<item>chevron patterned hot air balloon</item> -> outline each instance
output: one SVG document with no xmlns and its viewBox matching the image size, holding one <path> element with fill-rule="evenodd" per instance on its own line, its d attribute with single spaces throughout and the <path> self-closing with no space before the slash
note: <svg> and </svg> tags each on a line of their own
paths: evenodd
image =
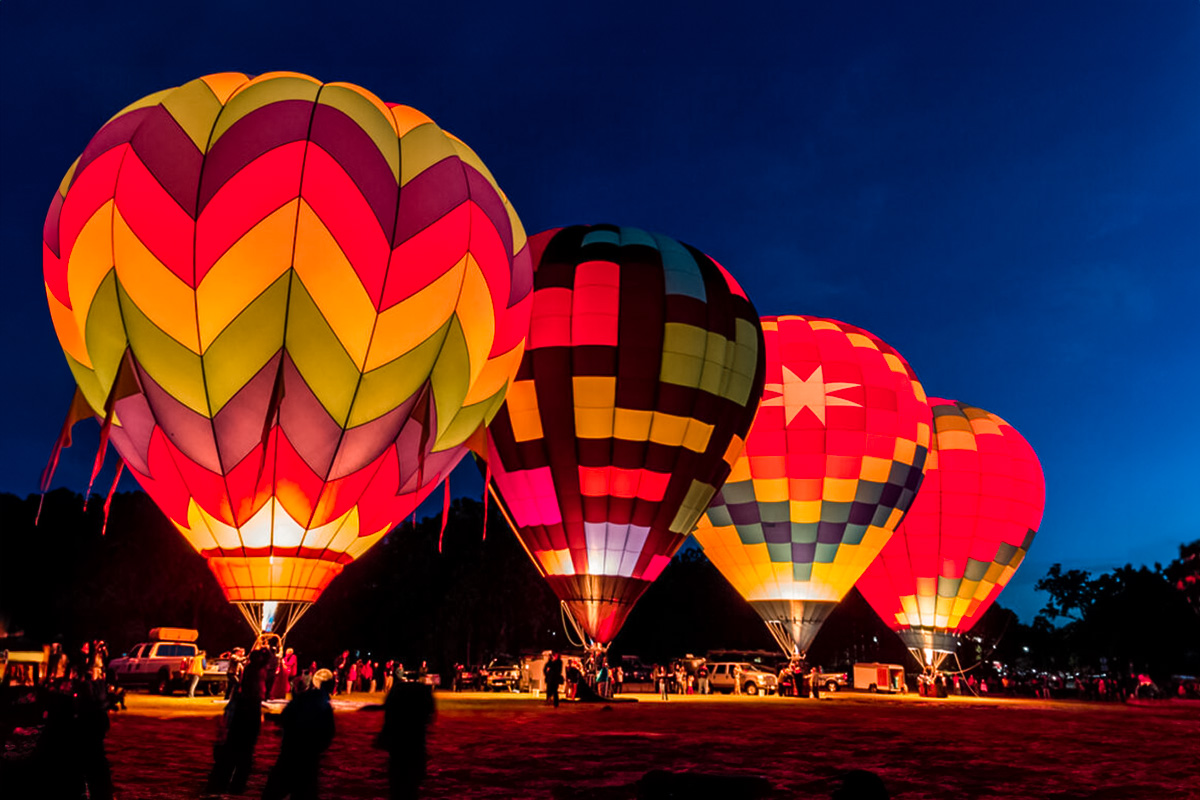
<svg viewBox="0 0 1200 800">
<path fill-rule="evenodd" d="M 229 600 L 240 603 L 255 627 L 268 623 L 276 603 L 296 617 L 346 565 L 400 521 L 460 461 L 466 439 L 494 416 L 522 357 L 531 304 L 532 270 L 520 221 L 484 165 L 471 149 L 413 108 L 385 103 L 361 87 L 290 73 L 222 73 L 151 95 L 124 109 L 101 128 L 63 179 L 44 224 L 44 271 L 48 302 L 58 337 L 86 404 L 102 419 L 126 466 L 212 568 Z"/>
<path fill-rule="evenodd" d="M 927 669 L 934 670 L 956 649 L 958 637 L 967 632 L 991 605 L 1022 562 L 1040 524 L 1045 504 L 1045 479 L 1033 448 L 1011 425 L 992 413 L 950 399 L 928 398 L 933 414 L 934 431 L 924 485 L 895 535 L 856 584 L 865 599 Z"/>
<path fill-rule="evenodd" d="M 804 654 L 825 619 L 891 537 L 920 487 L 930 439 L 931 417 L 923 389 L 911 367 L 896 350 L 871 333 L 844 322 L 805 316 L 763 317 L 767 367 L 765 392 L 741 458 L 693 533 L 710 560 L 759 613 L 786 654 Z"/>
<path fill-rule="evenodd" d="M 529 242 L 536 264 L 533 314 L 527 351 L 503 408 L 489 426 L 488 464 L 520 540 L 592 644 L 603 646 L 614 637 L 634 604 L 682 544 L 740 452 L 763 387 L 762 332 L 751 302 L 723 268 L 699 251 L 674 240 L 635 229 L 596 224 L 540 233 Z"/>
</svg>

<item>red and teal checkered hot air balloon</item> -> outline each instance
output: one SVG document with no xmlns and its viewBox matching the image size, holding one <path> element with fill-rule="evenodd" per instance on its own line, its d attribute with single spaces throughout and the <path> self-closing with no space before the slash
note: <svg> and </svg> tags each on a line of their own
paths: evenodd
<svg viewBox="0 0 1200 800">
<path fill-rule="evenodd" d="M 592 644 L 603 646 L 614 637 L 637 600 L 675 554 L 727 475 L 741 448 L 762 391 L 763 373 L 762 331 L 751 303 L 729 273 L 700 251 L 672 239 L 631 228 L 595 224 L 544 232 L 530 239 L 535 264 L 533 312 L 527 349 L 506 401 L 489 428 L 488 464 L 519 539 Z"/>
<path fill-rule="evenodd" d="M 213 74 L 149 96 L 123 110 L 100 129 L 68 172 L 51 204 L 44 231 L 44 274 L 51 317 L 86 408 L 102 418 L 125 465 L 208 563 L 229 599 L 241 605 L 256 628 L 269 621 L 272 606 L 302 611 L 346 565 L 394 526 L 450 472 L 465 452 L 464 441 L 494 416 L 522 357 L 531 306 L 532 270 L 520 221 L 485 166 L 471 149 L 413 108 L 386 103 L 361 87 L 282 72 L 252 77 L 235 73 Z"/>
<path fill-rule="evenodd" d="M 896 533 L 856 584 L 864 597 L 925 668 L 935 670 L 956 650 L 958 637 L 967 632 L 995 600 L 1024 559 L 1042 519 L 1045 502 L 1045 484 L 1042 469 L 1033 448 L 1009 423 L 992 413 L 960 402 L 933 397 L 928 401 L 933 413 L 934 433 L 923 487 Z"/>
<path fill-rule="evenodd" d="M 694 532 L 706 555 L 764 620 L 784 653 L 803 654 L 828 616 L 891 537 L 920 487 L 930 441 L 931 417 L 923 389 L 910 365 L 895 349 L 870 332 L 846 323 L 807 316 L 763 317 L 767 368 L 765 393 L 741 457 Z"/>
</svg>

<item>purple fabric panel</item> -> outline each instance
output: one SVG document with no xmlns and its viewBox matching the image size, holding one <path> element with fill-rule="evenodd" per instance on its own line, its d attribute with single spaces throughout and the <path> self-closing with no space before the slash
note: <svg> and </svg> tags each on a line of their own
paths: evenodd
<svg viewBox="0 0 1200 800">
<path fill-rule="evenodd" d="M 280 101 L 257 109 L 235 122 L 211 147 L 204 168 L 198 208 L 202 210 L 226 181 L 252 161 L 270 150 L 285 144 L 307 139 L 314 102 L 296 99 Z"/>
<path fill-rule="evenodd" d="M 147 169 L 181 207 L 195 218 L 197 190 L 204 158 L 192 140 L 162 105 L 151 108 L 131 139 L 132 148 Z"/>
<path fill-rule="evenodd" d="M 463 169 L 466 175 L 469 195 L 471 200 L 479 206 L 489 218 L 504 243 L 506 252 L 511 254 L 513 250 L 513 234 L 510 218 L 501 198 L 490 182 L 470 165 L 463 163 Z"/>
<path fill-rule="evenodd" d="M 320 476 L 326 476 L 332 467 L 342 430 L 341 425 L 331 417 L 315 396 L 289 357 L 284 366 L 284 394 L 280 407 L 279 423 L 281 428 L 296 451 L 314 473 Z"/>
<path fill-rule="evenodd" d="M 310 140 L 331 155 L 341 166 L 357 186 L 372 209 L 383 231 L 390 234 L 395 221 L 398 188 L 396 180 L 386 159 L 370 136 L 350 117 L 336 108 L 318 104 L 313 113 Z"/>
<path fill-rule="evenodd" d="M 156 109 L 162 110 L 158 106 L 137 109 L 112 120 L 97 132 L 89 142 L 81 155 L 72 180 L 78 178 L 90 163 L 110 149 L 130 141 L 140 124 Z"/>
<path fill-rule="evenodd" d="M 270 404 L 279 358 L 278 353 L 252 378 L 243 386 L 215 417 L 214 424 L 222 468 L 220 472 L 227 474 L 262 442 L 262 433 L 266 415 Z"/>
<path fill-rule="evenodd" d="M 373 461 L 400 436 L 420 392 L 417 392 L 398 407 L 377 419 L 346 431 L 341 440 L 331 466 L 328 481 L 338 480 L 357 471 Z M 419 443 L 419 431 L 415 441 Z M 412 445 L 414 452 L 418 444 Z M 404 465 L 401 459 L 402 474 Z"/>
<path fill-rule="evenodd" d="M 211 421 L 176 400 L 163 389 L 138 365 L 138 376 L 151 412 L 164 432 L 168 432 L 172 442 L 182 453 L 197 464 L 215 473 L 222 473 Z"/>
<path fill-rule="evenodd" d="M 463 172 L 463 163 L 456 157 L 449 157 L 427 168 L 401 188 L 396 228 L 391 245 L 396 247 L 433 223 L 468 199 L 468 185 Z"/>
</svg>

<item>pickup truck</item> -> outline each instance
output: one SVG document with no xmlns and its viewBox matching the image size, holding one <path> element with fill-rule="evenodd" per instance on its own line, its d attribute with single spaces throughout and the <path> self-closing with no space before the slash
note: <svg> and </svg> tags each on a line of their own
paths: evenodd
<svg viewBox="0 0 1200 800">
<path fill-rule="evenodd" d="M 190 681 L 186 673 L 187 663 L 199 652 L 196 643 L 199 634 L 195 629 L 167 628 L 153 628 L 148 637 L 151 641 L 137 644 L 124 656 L 112 659 L 109 666 L 119 685 L 128 688 L 144 687 L 157 694 L 170 694 L 177 690 L 186 691 Z M 208 666 L 197 687 L 197 691 L 214 696 L 223 693 L 228 661 L 208 660 Z"/>
</svg>

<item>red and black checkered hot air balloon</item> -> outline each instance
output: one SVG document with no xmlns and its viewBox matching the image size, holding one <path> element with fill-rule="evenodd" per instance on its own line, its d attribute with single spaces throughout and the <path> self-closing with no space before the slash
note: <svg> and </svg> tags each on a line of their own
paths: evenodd
<svg viewBox="0 0 1200 800">
<path fill-rule="evenodd" d="M 895 630 L 919 662 L 929 670 L 936 670 L 948 655 L 955 653 L 958 637 L 968 631 L 993 602 L 1021 564 L 1041 522 L 1045 501 L 1045 484 L 1041 467 L 1033 448 L 1011 425 L 992 413 L 955 401 L 930 397 L 934 428 L 924 484 L 896 533 L 856 585 L 885 623 Z"/>
<path fill-rule="evenodd" d="M 828 615 L 884 546 L 909 508 L 920 485 L 930 440 L 931 417 L 922 386 L 905 358 L 875 335 L 844 322 L 804 316 L 763 317 L 767 375 L 763 398 L 742 454 L 694 532 L 706 555 L 760 615 L 785 653 L 803 655 Z"/>
<path fill-rule="evenodd" d="M 636 229 L 599 225 L 547 231 L 529 240 L 535 264 L 533 312 L 527 349 L 505 403 L 488 429 L 488 464 L 519 539 L 593 645 L 611 642 L 638 598 L 669 562 L 725 479 L 741 448 L 762 391 L 764 369 L 761 326 L 752 304 L 724 268 L 693 247 Z"/>
<path fill-rule="evenodd" d="M 229 600 L 239 604 L 254 627 L 285 629 L 343 568 L 401 520 L 460 461 L 469 437 L 492 418 L 521 359 L 531 305 L 532 270 L 520 221 L 482 162 L 469 148 L 414 109 L 384 102 L 360 87 L 285 72 L 250 76 L 228 73 L 207 76 L 136 101 L 103 126 L 65 176 L 44 224 L 44 272 L 51 317 L 83 400 L 72 407 L 100 416 L 126 466 L 209 565 Z"/>
</svg>

